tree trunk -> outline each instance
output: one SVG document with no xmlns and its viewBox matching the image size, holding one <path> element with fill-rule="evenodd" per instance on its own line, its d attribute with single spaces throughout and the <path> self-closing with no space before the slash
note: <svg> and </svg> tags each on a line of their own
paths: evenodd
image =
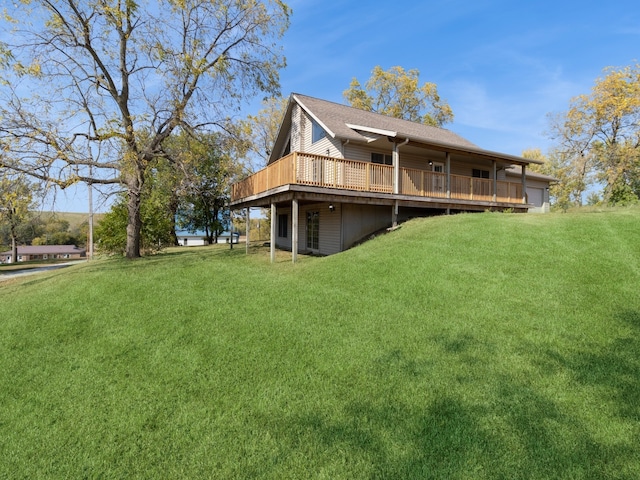
<svg viewBox="0 0 640 480">
<path fill-rule="evenodd" d="M 18 260 L 17 255 L 17 244 L 15 235 L 12 233 L 11 237 L 12 247 L 11 263 L 17 263 Z"/>
<path fill-rule="evenodd" d="M 10 206 L 10 214 L 9 218 L 10 230 L 11 243 L 12 251 L 11 262 L 15 264 L 18 262 L 17 252 L 16 229 L 17 220 L 15 207 Z"/>
<path fill-rule="evenodd" d="M 142 255 L 140 253 L 141 241 L 141 228 L 142 224 L 140 214 L 140 205 L 141 201 L 140 196 L 139 189 L 134 189 L 130 187 L 128 193 L 128 213 L 127 236 L 127 241 L 125 253 L 127 258 L 130 259 L 138 258 Z"/>
</svg>

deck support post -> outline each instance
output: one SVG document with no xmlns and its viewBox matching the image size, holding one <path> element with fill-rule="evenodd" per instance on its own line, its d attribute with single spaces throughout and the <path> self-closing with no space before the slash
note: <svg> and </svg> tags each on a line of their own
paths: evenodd
<svg viewBox="0 0 640 480">
<path fill-rule="evenodd" d="M 450 153 L 446 151 L 446 197 L 447 199 L 451 198 L 451 178 L 450 176 L 451 172 L 450 157 Z"/>
<path fill-rule="evenodd" d="M 246 237 L 245 241 L 246 247 L 246 254 L 250 253 L 249 252 L 250 238 L 250 209 L 248 206 L 246 209 Z"/>
<path fill-rule="evenodd" d="M 522 165 L 522 172 L 521 176 L 522 184 L 522 203 L 525 204 L 527 203 L 526 194 L 526 165 Z"/>
<path fill-rule="evenodd" d="M 270 259 L 271 263 L 275 263 L 275 251 L 276 223 L 277 219 L 276 212 L 276 204 L 272 202 L 271 205 L 271 214 L 270 237 Z"/>
<path fill-rule="evenodd" d="M 398 223 L 398 213 L 399 209 L 398 200 L 395 200 L 394 205 L 392 208 L 392 226 L 393 228 L 397 227 Z"/>
<path fill-rule="evenodd" d="M 496 203 L 497 197 L 497 164 L 495 160 L 494 159 L 492 163 L 493 171 L 493 176 L 492 174 L 493 182 L 493 188 L 492 201 Z"/>
<path fill-rule="evenodd" d="M 295 197 L 292 200 L 292 263 L 296 263 L 297 259 L 298 249 L 298 220 L 299 208 L 298 201 Z"/>
</svg>

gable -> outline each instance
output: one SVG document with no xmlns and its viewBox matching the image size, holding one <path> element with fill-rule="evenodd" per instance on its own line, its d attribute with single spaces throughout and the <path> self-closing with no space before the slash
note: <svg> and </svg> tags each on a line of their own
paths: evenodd
<svg viewBox="0 0 640 480">
<path fill-rule="evenodd" d="M 464 138 L 449 130 L 391 117 L 324 100 L 293 93 L 290 97 L 286 112 L 268 164 L 282 157 L 286 145 L 290 140 L 290 151 L 305 151 L 301 142 L 305 134 L 305 123 L 302 119 L 305 115 L 323 129 L 334 147 L 340 150 L 339 145 L 351 142 L 366 145 L 381 139 L 399 143 L 405 142 L 442 151 L 491 159 L 521 165 L 541 162 L 507 154 L 482 149 Z"/>
</svg>

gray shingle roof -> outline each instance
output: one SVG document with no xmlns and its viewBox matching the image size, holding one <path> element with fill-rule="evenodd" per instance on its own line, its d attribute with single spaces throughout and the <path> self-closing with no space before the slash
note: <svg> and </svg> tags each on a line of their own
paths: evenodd
<svg viewBox="0 0 640 480">
<path fill-rule="evenodd" d="M 449 130 L 391 117 L 364 110 L 299 94 L 294 94 L 295 98 L 318 118 L 336 137 L 356 141 L 366 141 L 366 138 L 347 125 L 356 125 L 395 132 L 398 137 L 409 137 L 413 139 L 454 145 L 463 148 L 479 148 L 474 144 Z"/>
<path fill-rule="evenodd" d="M 300 94 L 293 93 L 290 98 L 289 104 L 274 147 L 272 156 L 269 161 L 276 161 L 275 152 L 282 151 L 286 137 L 283 133 L 287 132 L 291 126 L 291 111 L 294 101 L 299 104 L 326 129 L 329 135 L 340 139 L 366 143 L 371 136 L 367 131 L 376 130 L 401 142 L 408 139 L 419 144 L 430 145 L 441 150 L 497 159 L 517 164 L 542 163 L 538 161 L 493 151 L 485 150 L 455 133 L 449 130 L 391 117 L 320 99 Z M 357 126 L 364 127 L 359 130 Z"/>
</svg>

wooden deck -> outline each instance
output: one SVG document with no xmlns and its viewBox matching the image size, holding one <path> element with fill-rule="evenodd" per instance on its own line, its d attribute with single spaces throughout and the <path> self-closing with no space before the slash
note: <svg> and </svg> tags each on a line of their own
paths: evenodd
<svg viewBox="0 0 640 480">
<path fill-rule="evenodd" d="M 272 189 L 290 184 L 378 193 L 394 193 L 394 167 L 386 165 L 294 152 L 284 157 L 249 177 L 232 186 L 232 203 L 264 193 Z M 496 181 L 494 190 L 494 180 L 477 178 L 451 174 L 447 183 L 447 173 L 442 173 L 400 167 L 399 172 L 399 182 L 397 194 L 410 196 L 475 201 L 524 204 L 522 183 L 502 181 Z"/>
</svg>

